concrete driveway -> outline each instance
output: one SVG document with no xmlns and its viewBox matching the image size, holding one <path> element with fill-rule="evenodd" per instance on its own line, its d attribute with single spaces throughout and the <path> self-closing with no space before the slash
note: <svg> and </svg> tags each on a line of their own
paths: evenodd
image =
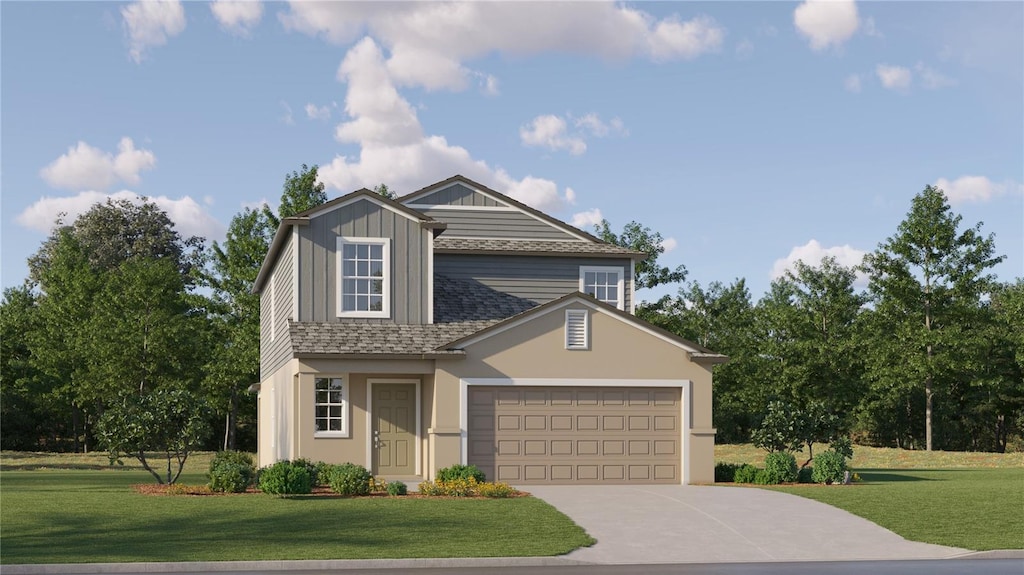
<svg viewBox="0 0 1024 575">
<path fill-rule="evenodd" d="M 571 518 L 598 541 L 593 547 L 576 550 L 565 558 L 603 564 L 875 560 L 948 558 L 970 553 L 963 549 L 907 541 L 894 533 L 847 512 L 818 502 L 792 495 L 760 489 L 735 487 L 653 485 L 649 486 L 531 486 L 523 489 L 549 503 Z"/>
</svg>

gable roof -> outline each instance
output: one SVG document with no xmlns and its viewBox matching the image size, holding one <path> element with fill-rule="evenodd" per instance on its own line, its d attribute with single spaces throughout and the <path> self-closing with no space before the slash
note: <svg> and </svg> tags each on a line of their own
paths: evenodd
<svg viewBox="0 0 1024 575">
<path fill-rule="evenodd" d="M 457 174 L 451 177 L 401 197 L 396 201 L 406 204 L 412 203 L 417 199 L 456 184 L 462 184 L 501 203 L 507 204 L 568 234 L 578 238 L 584 242 L 591 242 L 599 244 L 606 244 L 606 242 L 587 232 L 548 215 L 521 202 L 461 175 Z"/>
<path fill-rule="evenodd" d="M 437 348 L 436 351 L 447 351 L 460 350 L 474 344 L 575 303 L 579 303 L 608 315 L 684 350 L 693 361 L 714 364 L 727 362 L 728 357 L 714 352 L 702 346 L 636 317 L 615 307 L 580 292 L 574 292 L 501 321 L 492 324 Z"/>
<path fill-rule="evenodd" d="M 334 358 L 394 358 L 417 359 L 436 357 L 463 357 L 465 352 L 455 349 L 442 349 L 445 342 L 476 332 L 494 322 L 486 320 L 440 324 L 409 325 L 405 324 L 362 324 L 335 322 L 289 322 L 289 334 L 294 357 L 303 358 L 329 357 Z"/>
<path fill-rule="evenodd" d="M 300 226 L 309 225 L 310 220 L 329 212 L 359 201 L 369 201 L 383 208 L 397 213 L 420 224 L 424 228 L 439 230 L 445 229 L 447 224 L 432 218 L 416 210 L 367 189 L 362 188 L 313 208 L 300 212 L 292 216 L 282 219 L 269 248 L 256 278 L 252 289 L 252 293 L 260 293 L 273 268 L 274 263 L 284 245 L 293 226 Z"/>
<path fill-rule="evenodd" d="M 611 255 L 640 260 L 647 258 L 647 254 L 608 243 L 597 243 L 550 240 L 525 240 L 486 238 L 449 238 L 442 235 L 435 239 L 435 253 L 456 253 L 469 254 L 485 252 L 515 255 L 558 256 L 572 255 L 590 257 L 605 255 Z"/>
</svg>

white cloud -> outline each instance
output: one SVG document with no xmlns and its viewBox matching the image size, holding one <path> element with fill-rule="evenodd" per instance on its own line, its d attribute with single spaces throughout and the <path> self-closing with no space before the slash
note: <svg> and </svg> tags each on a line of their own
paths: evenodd
<svg viewBox="0 0 1024 575">
<path fill-rule="evenodd" d="M 819 266 L 824 257 L 834 257 L 838 264 L 847 267 L 853 267 L 861 264 L 866 252 L 847 245 L 828 247 L 823 246 L 816 240 L 812 239 L 806 244 L 794 247 L 786 257 L 775 261 L 771 273 L 771 278 L 776 279 L 785 275 L 786 271 L 795 271 L 794 266 L 797 261 L 801 261 L 810 266 Z M 865 285 L 866 279 L 862 273 L 857 272 L 857 285 Z"/>
<path fill-rule="evenodd" d="M 280 116 L 279 120 L 286 125 L 291 126 L 295 124 L 293 115 L 293 111 L 290 105 L 283 100 L 279 102 L 283 110 L 283 114 Z"/>
<path fill-rule="evenodd" d="M 956 84 L 955 80 L 944 75 L 927 66 L 923 62 L 918 62 L 915 67 L 917 73 L 921 80 L 921 85 L 927 89 L 937 89 L 945 87 L 952 86 Z"/>
<path fill-rule="evenodd" d="M 362 187 L 371 187 L 383 182 L 400 193 L 411 192 L 423 186 L 425 182 L 437 181 L 459 173 L 542 210 L 558 210 L 571 203 L 575 196 L 567 190 L 561 194 L 554 181 L 530 176 L 516 179 L 499 167 L 492 167 L 482 160 L 474 159 L 465 148 L 449 144 L 443 136 L 425 135 L 413 107 L 398 93 L 380 49 L 373 40 L 366 38 L 351 48 L 338 70 L 338 79 L 348 85 L 344 109 L 349 119 L 336 127 L 336 138 L 342 142 L 360 144 L 359 157 L 339 155 L 319 169 L 320 180 L 332 188 L 345 192 Z"/>
<path fill-rule="evenodd" d="M 568 117 L 572 119 L 574 125 L 579 129 L 589 132 L 590 135 L 598 137 L 605 137 L 609 135 L 629 135 L 622 120 L 616 116 L 607 122 L 602 121 L 598 114 L 591 113 L 578 118 Z"/>
<path fill-rule="evenodd" d="M 485 92 L 496 92 L 498 82 L 488 75 L 468 68 L 464 63 L 497 52 L 518 55 L 558 52 L 589 54 L 616 59 L 643 57 L 659 61 L 692 59 L 720 48 L 726 31 L 707 15 L 684 20 L 674 15 L 659 20 L 647 13 L 628 6 L 604 2 L 573 3 L 439 2 L 409 3 L 399 12 L 384 3 L 345 2 L 291 2 L 288 11 L 278 15 L 286 29 L 321 37 L 338 44 L 347 44 L 366 34 L 372 35 L 389 53 L 387 68 L 394 82 L 401 86 L 418 86 L 431 90 L 441 89 L 464 90 L 476 76 Z"/>
<path fill-rule="evenodd" d="M 95 191 L 83 191 L 73 196 L 61 197 L 43 197 L 32 204 L 16 217 L 16 222 L 25 227 L 45 233 L 50 233 L 61 213 L 65 223 L 70 223 L 97 203 L 101 203 L 109 199 L 119 200 L 124 199 L 137 203 L 141 202 L 140 196 L 134 192 L 124 190 L 111 194 Z M 189 196 L 174 199 L 163 196 L 147 198 L 165 211 L 179 233 L 184 237 L 199 236 L 209 239 L 221 239 L 225 232 L 225 227 L 218 222 L 197 202 Z"/>
<path fill-rule="evenodd" d="M 661 242 L 660 246 L 664 249 L 664 253 L 668 253 L 674 250 L 678 247 L 678 243 L 676 239 L 671 237 L 665 239 Z"/>
<path fill-rule="evenodd" d="M 749 58 L 753 55 L 754 49 L 754 44 L 748 39 L 744 39 L 736 45 L 735 50 L 736 55 L 740 60 Z"/>
<path fill-rule="evenodd" d="M 943 191 L 952 205 L 974 202 L 980 203 L 988 201 L 996 197 L 1015 190 L 1020 194 L 1024 194 L 1024 185 L 1014 183 L 1009 181 L 1001 183 L 995 182 L 984 176 L 963 176 L 951 181 L 945 178 L 939 178 L 934 185 Z"/>
<path fill-rule="evenodd" d="M 135 185 L 140 181 L 139 173 L 144 170 L 152 169 L 156 163 L 156 157 L 151 151 L 136 149 L 131 138 L 123 137 L 119 142 L 117 155 L 100 150 L 82 141 L 69 148 L 67 152 L 40 170 L 40 175 L 51 187 L 75 190 L 80 190 L 89 188 L 105 190 L 119 182 Z"/>
<path fill-rule="evenodd" d="M 331 107 L 328 105 L 321 106 L 319 107 L 312 103 L 307 103 L 305 107 L 305 111 L 309 119 L 320 120 L 329 120 L 332 114 Z"/>
<path fill-rule="evenodd" d="M 857 74 L 851 74 L 844 79 L 844 88 L 848 91 L 852 92 L 857 93 L 861 92 L 862 88 L 862 84 L 860 76 Z"/>
<path fill-rule="evenodd" d="M 825 49 L 831 46 L 839 47 L 853 36 L 859 26 L 859 21 L 857 8 L 854 0 L 806 0 L 795 9 L 793 18 L 794 24 L 799 32 L 809 39 L 811 48 L 816 51 Z"/>
<path fill-rule="evenodd" d="M 526 125 L 522 126 L 519 131 L 521 140 L 524 145 L 543 147 L 556 151 L 564 149 L 573 155 L 581 155 L 586 151 L 587 147 L 583 139 L 577 136 L 571 136 L 567 134 L 567 124 L 565 120 L 557 116 L 551 115 L 543 115 L 535 118 Z"/>
<path fill-rule="evenodd" d="M 592 230 L 594 226 L 599 225 L 604 218 L 599 208 L 596 208 L 576 213 L 574 213 L 569 223 L 578 228 L 586 230 Z"/>
<path fill-rule="evenodd" d="M 883 86 L 888 89 L 900 91 L 904 91 L 908 90 L 912 82 L 912 72 L 907 68 L 899 66 L 893 66 L 885 64 L 878 64 L 876 67 L 876 73 Z"/>
<path fill-rule="evenodd" d="M 210 6 L 211 11 L 223 29 L 229 33 L 243 37 L 248 37 L 253 29 L 261 22 L 263 11 L 262 3 L 256 0 L 215 0 Z"/>
<path fill-rule="evenodd" d="M 144 0 L 122 7 L 121 12 L 124 27 L 128 38 L 130 58 L 138 64 L 144 59 L 149 48 L 166 44 L 168 39 L 181 33 L 186 28 L 186 20 L 183 6 L 179 0 Z"/>
</svg>

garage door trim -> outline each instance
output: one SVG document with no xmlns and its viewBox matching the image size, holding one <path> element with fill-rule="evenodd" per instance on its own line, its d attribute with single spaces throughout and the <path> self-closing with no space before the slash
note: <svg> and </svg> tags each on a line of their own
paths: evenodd
<svg viewBox="0 0 1024 575">
<path fill-rule="evenodd" d="M 589 378 L 569 379 L 539 378 L 460 378 L 460 415 L 461 461 L 463 465 L 468 464 L 468 389 L 470 385 L 501 386 L 563 387 L 648 387 L 681 388 L 682 415 L 681 437 L 682 445 L 682 484 L 690 484 L 690 467 L 689 463 L 690 449 L 690 434 L 692 423 L 692 381 L 684 379 L 675 380 L 669 379 L 593 379 Z"/>
</svg>

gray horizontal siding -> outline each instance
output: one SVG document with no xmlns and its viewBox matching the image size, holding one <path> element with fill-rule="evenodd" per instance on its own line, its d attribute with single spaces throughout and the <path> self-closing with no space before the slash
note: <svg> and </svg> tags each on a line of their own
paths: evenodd
<svg viewBox="0 0 1024 575">
<path fill-rule="evenodd" d="M 299 226 L 300 246 L 300 276 L 299 321 L 422 324 L 427 320 L 426 305 L 428 282 L 426 271 L 429 248 L 426 233 L 417 222 L 367 200 L 362 200 L 313 218 L 308 226 Z M 336 309 L 339 272 L 337 265 L 337 240 L 339 236 L 391 238 L 391 260 L 390 279 L 391 283 L 390 318 L 338 318 Z"/>
<path fill-rule="evenodd" d="M 612 266 L 622 268 L 624 280 L 624 308 L 629 311 L 633 295 L 630 288 L 630 260 L 613 258 L 555 257 L 486 255 L 435 254 L 435 273 L 457 279 L 476 281 L 492 289 L 541 304 L 579 290 L 580 266 Z"/>
<path fill-rule="evenodd" d="M 439 208 L 421 208 L 422 212 L 433 218 L 448 223 L 444 237 L 457 237 L 544 240 L 580 240 L 576 237 L 571 235 L 562 230 L 519 211 L 489 210 L 455 210 Z"/>
<path fill-rule="evenodd" d="M 280 253 L 280 257 L 268 282 L 261 294 L 260 311 L 260 329 L 261 333 L 260 364 L 261 380 L 264 380 L 286 363 L 292 357 L 288 324 L 293 309 L 292 276 L 294 262 L 292 244 L 293 239 L 289 238 Z M 273 306 L 270 300 L 272 296 L 274 300 Z M 275 334 L 272 341 L 271 333 Z"/>
<path fill-rule="evenodd" d="M 417 199 L 414 203 L 419 204 L 442 205 L 475 206 L 496 206 L 503 205 L 491 198 L 460 184 L 456 184 L 449 187 L 427 195 Z"/>
</svg>

